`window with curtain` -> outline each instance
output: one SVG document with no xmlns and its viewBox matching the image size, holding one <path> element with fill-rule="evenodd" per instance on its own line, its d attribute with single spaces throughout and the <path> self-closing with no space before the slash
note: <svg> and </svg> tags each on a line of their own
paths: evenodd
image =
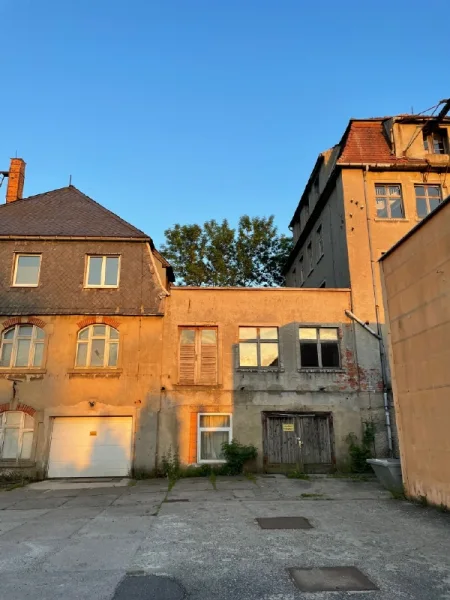
<svg viewBox="0 0 450 600">
<path fill-rule="evenodd" d="M 278 331 L 278 327 L 239 327 L 239 367 L 246 367 L 253 368 L 257 367 L 266 368 L 279 366 L 279 354 Z"/>
<path fill-rule="evenodd" d="M 340 357 L 338 329 L 330 327 L 299 327 L 301 368 L 340 368 Z"/>
<path fill-rule="evenodd" d="M 210 414 L 200 413 L 198 416 L 198 462 L 225 462 L 222 450 L 222 444 L 231 442 L 232 437 L 231 418 L 231 414 Z"/>
<path fill-rule="evenodd" d="M 20 324 L 6 330 L 2 334 L 0 348 L 0 367 L 5 368 L 38 368 L 43 365 L 45 333 L 42 329 L 34 325 Z"/>
<path fill-rule="evenodd" d="M 179 331 L 179 383 L 186 385 L 215 385 L 217 382 L 217 329 L 209 327 L 181 327 Z"/>
<path fill-rule="evenodd" d="M 111 326 L 100 324 L 94 324 L 83 329 L 78 333 L 76 357 L 76 367 L 98 368 L 111 367 L 116 367 L 118 362 L 119 340 L 119 332 Z"/>
<path fill-rule="evenodd" d="M 34 426 L 34 418 L 27 414 L 19 411 L 8 411 L 0 414 L 0 455 L 1 459 L 8 460 L 31 459 Z"/>
</svg>

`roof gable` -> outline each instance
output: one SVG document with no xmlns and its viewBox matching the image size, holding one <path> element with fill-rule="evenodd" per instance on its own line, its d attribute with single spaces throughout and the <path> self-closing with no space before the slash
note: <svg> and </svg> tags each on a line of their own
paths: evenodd
<svg viewBox="0 0 450 600">
<path fill-rule="evenodd" d="M 37 236 L 60 237 L 102 238 L 140 238 L 151 239 L 147 235 L 81 192 L 74 185 L 62 188 L 1 205 L 0 210 L 0 236 Z"/>
</svg>

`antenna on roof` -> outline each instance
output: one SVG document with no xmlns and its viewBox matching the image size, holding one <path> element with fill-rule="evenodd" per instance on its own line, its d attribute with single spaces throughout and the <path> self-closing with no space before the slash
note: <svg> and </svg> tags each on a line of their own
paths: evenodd
<svg viewBox="0 0 450 600">
<path fill-rule="evenodd" d="M 69 178 L 69 186 L 73 185 L 72 184 L 72 176 L 70 173 Z"/>
</svg>

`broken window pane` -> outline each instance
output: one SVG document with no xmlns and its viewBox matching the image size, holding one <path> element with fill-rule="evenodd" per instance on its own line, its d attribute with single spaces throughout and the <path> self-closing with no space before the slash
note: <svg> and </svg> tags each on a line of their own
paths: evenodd
<svg viewBox="0 0 450 600">
<path fill-rule="evenodd" d="M 260 345 L 261 363 L 261 367 L 273 367 L 278 366 L 278 343 L 263 343 Z"/>
<path fill-rule="evenodd" d="M 325 342 L 321 342 L 322 367 L 327 368 L 336 368 L 340 366 L 339 347 L 337 343 Z"/>
<path fill-rule="evenodd" d="M 105 339 L 93 339 L 92 342 L 91 351 L 90 366 L 99 366 L 104 367 Z"/>
<path fill-rule="evenodd" d="M 317 345 L 314 343 L 300 343 L 301 359 L 301 368 L 315 367 L 319 366 L 318 354 Z"/>
</svg>

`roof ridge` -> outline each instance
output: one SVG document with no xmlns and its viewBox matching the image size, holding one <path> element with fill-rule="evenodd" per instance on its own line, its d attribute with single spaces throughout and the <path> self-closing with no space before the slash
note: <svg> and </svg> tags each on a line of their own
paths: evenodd
<svg viewBox="0 0 450 600">
<path fill-rule="evenodd" d="M 0 209 L 4 207 L 9 206 L 16 205 L 17 203 L 21 203 L 25 201 L 29 201 L 34 200 L 51 193 L 58 192 L 63 190 L 70 189 L 70 186 L 63 186 L 64 187 L 53 189 L 55 190 L 51 190 L 23 198 L 18 199 L 11 202 L 7 202 L 3 204 L 0 204 Z"/>
</svg>

